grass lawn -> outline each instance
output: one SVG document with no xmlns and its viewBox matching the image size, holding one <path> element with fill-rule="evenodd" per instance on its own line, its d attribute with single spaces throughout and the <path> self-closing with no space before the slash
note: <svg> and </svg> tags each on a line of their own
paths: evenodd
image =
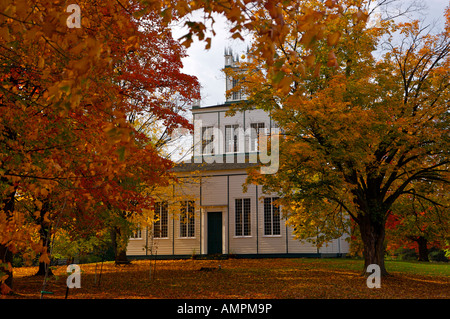
<svg viewBox="0 0 450 319">
<path fill-rule="evenodd" d="M 81 288 L 70 290 L 68 299 L 83 298 L 155 298 L 172 299 L 185 298 L 189 299 L 206 298 L 220 299 L 235 298 L 269 298 L 273 299 L 328 298 L 385 298 L 389 299 L 402 298 L 450 298 L 450 265 L 443 263 L 427 263 L 392 261 L 387 261 L 387 269 L 393 276 L 381 279 L 381 289 L 367 289 L 366 279 L 361 276 L 363 261 L 350 259 L 321 259 L 305 258 L 287 259 L 270 259 L 185 260 L 148 260 L 134 261 L 129 265 L 115 266 L 113 262 L 104 262 L 99 286 L 100 264 L 81 264 Z M 14 295 L 3 298 L 39 298 L 44 277 L 31 276 L 37 271 L 37 267 L 14 268 Z M 56 298 L 63 299 L 66 291 L 66 279 L 65 266 L 54 269 L 56 276 L 49 278 L 46 290 L 54 293 L 50 295 L 45 295 L 45 299 Z M 152 278 L 148 275 L 152 268 Z"/>
<path fill-rule="evenodd" d="M 390 274 L 396 275 L 397 273 L 404 274 L 429 275 L 434 276 L 445 276 L 450 277 L 450 264 L 443 262 L 427 262 L 405 261 L 401 261 L 385 260 L 386 268 Z M 363 260 L 347 259 L 330 258 L 326 259 L 321 259 L 324 261 L 323 266 L 332 268 L 352 270 L 361 272 L 364 264 Z"/>
</svg>

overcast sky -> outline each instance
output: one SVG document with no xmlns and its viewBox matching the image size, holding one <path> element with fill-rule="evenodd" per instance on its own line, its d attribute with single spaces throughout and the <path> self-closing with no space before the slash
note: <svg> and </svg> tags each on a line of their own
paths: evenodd
<svg viewBox="0 0 450 319">
<path fill-rule="evenodd" d="M 201 92 L 202 97 L 201 106 L 207 106 L 225 103 L 225 78 L 223 72 L 221 71 L 224 66 L 224 48 L 231 48 L 235 53 L 240 55 L 245 52 L 247 44 L 240 40 L 235 40 L 230 38 L 229 28 L 226 19 L 216 14 L 214 28 L 216 35 L 212 38 L 211 47 L 208 51 L 204 49 L 206 43 L 200 42 L 196 39 L 187 51 L 188 57 L 183 59 L 184 71 L 185 73 L 197 76 L 202 87 Z M 179 38 L 186 33 L 185 29 L 174 28 L 173 34 L 175 38 Z M 247 41 L 250 42 L 250 37 Z"/>
<path fill-rule="evenodd" d="M 202 95 L 201 106 L 207 106 L 225 103 L 225 79 L 221 70 L 224 66 L 224 49 L 228 47 L 232 48 L 235 54 L 242 55 L 246 50 L 247 44 L 239 40 L 230 39 L 226 19 L 217 15 L 214 27 L 216 35 L 212 40 L 211 48 L 208 51 L 204 50 L 204 44 L 196 40 L 187 51 L 188 56 L 183 61 L 185 73 L 197 76 L 202 87 L 201 93 Z M 422 0 L 428 6 L 428 10 L 421 13 L 426 15 L 427 21 L 440 20 L 441 25 L 443 25 L 443 13 L 445 9 L 449 4 L 449 0 Z M 173 32 L 176 39 L 187 33 L 176 26 Z M 250 36 L 246 40 L 250 43 Z"/>
</svg>

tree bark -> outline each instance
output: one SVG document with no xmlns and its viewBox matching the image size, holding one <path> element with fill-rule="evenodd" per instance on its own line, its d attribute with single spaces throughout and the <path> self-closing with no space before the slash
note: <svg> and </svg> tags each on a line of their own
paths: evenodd
<svg viewBox="0 0 450 319">
<path fill-rule="evenodd" d="M 39 264 L 37 274 L 36 272 L 35 276 L 45 276 L 46 272 L 46 267 L 49 267 L 49 266 L 50 265 L 46 265 L 44 262 L 40 262 Z M 49 268 L 48 271 L 48 276 L 52 276 L 53 274 L 51 269 Z"/>
<path fill-rule="evenodd" d="M 113 227 L 111 230 L 111 234 L 112 244 L 114 249 L 115 259 L 115 263 L 116 265 L 123 264 L 129 264 L 130 262 L 127 257 L 126 253 L 126 249 L 121 248 L 121 231 L 119 227 Z"/>
<path fill-rule="evenodd" d="M 46 213 L 50 211 L 50 201 L 44 198 L 42 207 L 40 213 L 40 215 L 37 220 L 37 224 L 41 226 L 39 230 L 40 239 L 45 247 L 46 245 L 47 252 L 49 255 L 50 251 L 50 225 L 44 221 L 44 217 Z M 43 262 L 40 262 L 39 265 L 38 272 L 34 275 L 39 276 L 41 275 L 45 276 L 46 272 L 46 267 L 47 269 L 48 275 L 54 275 L 49 267 L 51 265 L 47 265 Z"/>
<path fill-rule="evenodd" d="M 9 265 L 12 265 L 13 259 L 13 253 L 9 248 L 8 241 L 4 244 L 0 244 L 0 273 L 8 275 L 8 276 L 4 282 L 11 290 L 13 287 L 13 272 Z M 3 206 L 3 210 L 6 215 L 7 220 L 11 219 L 13 214 L 15 205 L 14 201 L 16 190 L 15 190 L 4 198 L 2 202 Z M 9 185 L 8 181 L 2 178 L 2 182 Z"/>
<path fill-rule="evenodd" d="M 126 250 L 120 249 L 118 253 L 115 258 L 115 264 L 117 265 L 124 264 L 128 264 L 131 262 L 128 259 L 126 254 Z"/>
<path fill-rule="evenodd" d="M 13 281 L 13 274 L 12 270 L 10 270 L 8 266 L 5 266 L 9 263 L 13 264 L 12 263 L 13 259 L 13 255 L 11 251 L 9 250 L 7 245 L 0 244 L 0 253 L 1 259 L 0 257 L 1 264 L 5 264 L 4 265 L 0 265 L 0 274 L 4 274 L 9 276 L 8 277 L 4 282 L 8 287 L 12 289 Z"/>
<path fill-rule="evenodd" d="M 363 275 L 370 275 L 370 273 L 367 273 L 367 267 L 372 264 L 377 264 L 380 268 L 380 273 L 382 277 L 389 275 L 385 267 L 384 257 L 385 251 L 384 243 L 385 235 L 385 226 L 383 221 L 374 220 L 373 215 L 367 213 L 361 216 L 359 224 L 361 236 L 363 243 L 364 262 L 364 266 Z"/>
<path fill-rule="evenodd" d="M 428 256 L 427 239 L 422 236 L 419 236 L 415 241 L 417 242 L 418 246 L 418 250 L 419 254 L 418 259 L 420 261 L 424 261 L 428 262 L 429 261 Z"/>
</svg>

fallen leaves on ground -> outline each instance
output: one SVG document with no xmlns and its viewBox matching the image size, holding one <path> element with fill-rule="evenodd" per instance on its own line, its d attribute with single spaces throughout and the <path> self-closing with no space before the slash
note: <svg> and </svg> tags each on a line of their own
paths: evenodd
<svg viewBox="0 0 450 319">
<path fill-rule="evenodd" d="M 115 266 L 113 262 L 81 265 L 81 289 L 70 289 L 68 299 L 91 298 L 126 299 L 137 298 L 189 299 L 208 298 L 220 299 L 237 298 L 269 298 L 273 299 L 314 298 L 450 298 L 450 278 L 442 276 L 427 276 L 396 272 L 390 277 L 382 278 L 381 287 L 369 289 L 361 272 L 331 266 L 323 260 L 299 259 L 237 259 L 215 260 L 189 260 L 147 260 L 133 261 L 130 265 Z M 15 268 L 14 277 L 14 295 L 5 298 L 39 298 L 44 277 L 31 275 L 37 271 L 36 267 Z M 53 270 L 55 277 L 49 277 L 46 290 L 54 293 L 43 296 L 47 299 L 54 298 L 64 299 L 66 291 L 66 266 L 60 266 Z"/>
</svg>

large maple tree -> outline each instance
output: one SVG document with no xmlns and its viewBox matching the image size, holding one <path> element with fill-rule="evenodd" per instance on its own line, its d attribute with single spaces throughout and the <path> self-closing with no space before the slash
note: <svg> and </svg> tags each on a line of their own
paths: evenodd
<svg viewBox="0 0 450 319">
<path fill-rule="evenodd" d="M 278 191 L 282 197 L 280 201 L 299 239 L 311 240 L 320 245 L 329 240 L 338 237 L 348 230 L 350 219 L 358 225 L 364 246 L 365 268 L 371 264 L 380 265 L 382 275 L 388 274 L 384 265 L 385 223 L 395 203 L 406 196 L 413 195 L 443 208 L 447 207 L 421 191 L 420 185 L 426 183 L 437 184 L 449 182 L 449 138 L 444 132 L 448 130 L 448 117 L 450 45 L 448 9 L 446 28 L 435 34 L 429 33 L 418 21 L 396 24 L 390 19 L 378 19 L 371 13 L 368 1 L 340 1 L 341 9 L 329 8 L 323 1 L 310 1 L 311 12 L 322 12 L 328 17 L 314 35 L 301 32 L 302 10 L 307 10 L 304 6 L 296 13 L 279 6 L 284 13 L 288 33 L 280 42 L 274 42 L 274 63 L 268 64 L 265 56 L 258 46 L 262 37 L 256 33 L 256 46 L 252 51 L 248 62 L 242 64 L 242 70 L 230 74 L 240 80 L 240 87 L 249 97 L 250 105 L 268 110 L 284 132 L 280 145 L 279 171 L 272 175 L 260 175 L 258 169 L 252 173 L 250 180 L 264 185 L 265 191 Z"/>
<path fill-rule="evenodd" d="M 387 250 L 393 253 L 397 249 L 401 247 L 414 249 L 417 253 L 419 261 L 429 261 L 429 250 L 431 247 L 447 250 L 449 249 L 450 241 L 449 235 L 450 225 L 448 210 L 448 184 L 438 185 L 431 185 L 427 183 L 422 184 L 414 187 L 412 192 L 398 201 L 393 205 L 391 214 L 387 218 L 386 226 Z M 426 187 L 419 192 L 416 189 Z M 423 194 L 426 194 L 426 199 L 423 198 Z"/>
<path fill-rule="evenodd" d="M 81 28 L 69 28 L 66 20 L 69 15 L 63 2 L 45 1 L 3 1 L 0 8 L 1 56 L 0 120 L 1 206 L 1 229 L 0 252 L 2 263 L 2 291 L 7 292 L 12 283 L 11 255 L 28 247 L 41 254 L 40 261 L 48 263 L 48 233 L 61 225 L 72 224 L 74 231 L 101 225 L 105 220 L 105 211 L 137 214 L 151 203 L 145 187 L 167 183 L 171 177 L 168 171 L 173 164 L 160 153 L 161 130 L 155 130 L 153 135 L 145 134 L 135 124 L 136 120 L 149 119 L 163 127 L 162 136 L 179 127 L 190 128 L 188 121 L 181 115 L 181 104 L 199 98 L 197 78 L 181 73 L 184 50 L 178 42 L 172 39 L 169 29 L 162 24 L 158 16 L 150 12 L 143 12 L 139 3 L 134 1 L 123 2 L 107 1 L 94 4 L 89 1 L 78 2 L 82 14 Z M 41 238 L 33 238 L 32 234 L 40 229 Z M 33 217 L 36 223 L 29 223 L 28 215 Z M 15 205 L 19 198 L 25 205 Z"/>
<path fill-rule="evenodd" d="M 207 20 L 214 22 L 213 13 L 223 13 L 232 23 L 233 38 L 240 38 L 243 31 L 255 33 L 254 54 L 267 72 L 262 74 L 264 89 L 272 94 L 264 104 L 266 108 L 281 104 L 295 120 L 284 129 L 293 132 L 292 150 L 306 150 L 318 158 L 314 164 L 300 153 L 294 163 L 305 163 L 312 182 L 326 176 L 336 192 L 329 198 L 321 195 L 320 188 L 309 197 L 329 200 L 340 199 L 339 205 L 364 227 L 379 235 L 385 210 L 377 198 L 371 196 L 377 191 L 373 187 L 386 180 L 382 192 L 390 198 L 389 202 L 408 191 L 409 181 L 416 179 L 442 180 L 446 158 L 441 151 L 447 140 L 424 142 L 419 149 L 405 146 L 422 136 L 420 130 L 410 132 L 404 127 L 419 124 L 432 136 L 447 125 L 441 111 L 447 87 L 439 82 L 447 76 L 442 62 L 446 60 L 445 32 L 435 38 L 418 36 L 414 39 L 428 39 L 427 45 L 412 46 L 406 51 L 401 46 L 375 68 L 367 50 L 373 43 L 377 28 L 364 29 L 368 11 L 364 10 L 365 1 L 301 1 L 293 3 L 280 0 L 168 1 L 104 1 L 93 4 L 89 1 L 78 1 L 82 13 L 81 28 L 68 29 L 66 22 L 68 14 L 64 3 L 45 0 L 33 1 L 5 1 L 0 4 L 1 67 L 1 168 L 2 236 L 0 244 L 3 266 L 11 260 L 11 252 L 31 242 L 16 230 L 29 227 L 14 208 L 17 196 L 27 196 L 36 202 L 38 219 L 48 196 L 59 195 L 51 198 L 61 209 L 77 200 L 85 209 L 97 206 L 99 197 L 125 211 L 135 204 L 132 191 L 140 180 L 129 172 L 141 171 L 138 160 L 126 163 L 127 155 L 140 151 L 143 159 L 153 158 L 163 166 L 147 166 L 156 172 L 153 176 L 158 180 L 167 164 L 155 151 L 157 138 L 147 142 L 132 125 L 134 119 L 142 114 L 140 101 L 148 102 L 166 125 L 172 127 L 173 119 L 187 124 L 170 109 L 159 109 L 154 97 L 167 98 L 167 90 L 148 96 L 145 89 L 129 90 L 135 84 L 139 84 L 138 72 L 121 82 L 119 76 L 131 70 L 118 66 L 128 61 L 138 66 L 132 58 L 140 43 L 138 19 L 157 12 L 165 24 L 198 9 L 203 9 Z M 190 31 L 183 39 L 185 45 L 190 45 L 196 36 L 210 46 L 211 39 L 206 37 L 205 21 L 186 21 Z M 381 142 L 369 133 L 371 142 L 351 140 L 349 132 L 374 133 L 366 125 L 385 133 Z M 379 244 L 382 235 L 368 239 L 368 261 L 380 262 Z M 398 103 L 375 124 L 370 121 L 370 110 L 381 116 L 380 106 L 395 98 Z M 437 88 L 431 119 L 424 122 L 429 106 L 416 103 L 421 99 L 432 101 L 429 88 Z M 298 172 L 298 167 L 283 167 L 285 186 L 298 179 L 290 173 Z M 327 101 L 328 94 L 334 97 L 329 102 L 334 108 L 317 108 L 316 100 Z M 342 125 L 328 132 L 330 114 Z M 329 208 L 325 201 L 310 200 L 315 209 Z M 121 201 L 115 188 L 129 195 L 130 200 Z M 365 178 L 353 174 L 369 168 L 372 172 Z M 350 152 L 345 156 L 337 146 L 343 142 Z M 384 84 L 383 89 L 373 90 L 375 78 Z M 404 28 L 404 35 L 418 35 L 418 30 Z M 361 107 L 351 107 L 354 120 L 359 115 L 362 121 L 354 122 L 348 112 L 348 105 Z M 363 146 L 378 149 L 375 153 L 361 152 Z M 363 208 L 368 201 L 374 209 L 368 213 Z M 11 273 L 7 264 L 2 280 Z M 403 180 L 391 195 L 391 186 Z M 282 125 L 287 123 L 281 115 L 277 118 Z M 351 100 L 346 92 L 358 93 Z M 398 81 L 388 80 L 393 73 Z M 36 250 L 43 250 L 42 245 L 34 245 Z M 133 183 L 121 182 L 132 177 Z M 41 220 L 50 220 L 44 213 Z M 438 39 L 439 46 L 430 45 Z"/>
</svg>

